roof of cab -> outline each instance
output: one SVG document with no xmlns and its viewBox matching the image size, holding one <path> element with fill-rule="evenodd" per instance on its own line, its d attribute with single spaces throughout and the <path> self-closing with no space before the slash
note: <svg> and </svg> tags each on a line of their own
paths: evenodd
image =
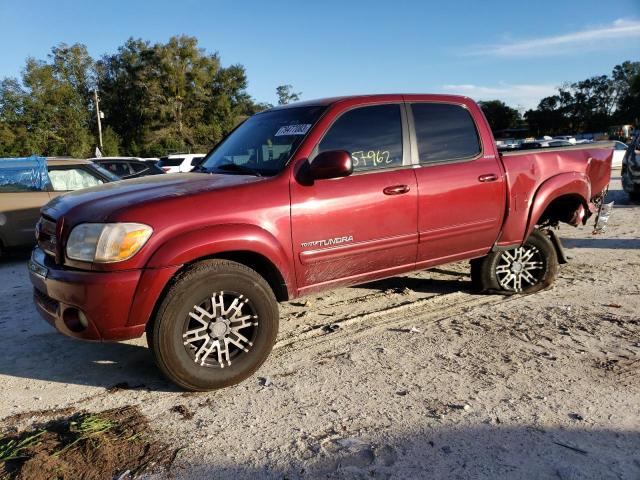
<svg viewBox="0 0 640 480">
<path fill-rule="evenodd" d="M 469 97 L 461 95 L 443 94 L 417 94 L 413 93 L 409 94 L 398 93 L 396 94 L 375 94 L 357 95 L 330 97 L 296 102 L 283 105 L 278 105 L 266 110 L 269 111 L 291 108 L 311 106 L 327 106 L 346 101 L 359 100 L 365 102 L 369 100 L 378 101 L 384 101 L 386 98 L 391 99 L 396 99 L 399 97 L 404 97 L 412 101 L 420 99 L 424 100 L 441 101 L 447 101 L 459 103 L 463 100 L 469 100 Z"/>
</svg>

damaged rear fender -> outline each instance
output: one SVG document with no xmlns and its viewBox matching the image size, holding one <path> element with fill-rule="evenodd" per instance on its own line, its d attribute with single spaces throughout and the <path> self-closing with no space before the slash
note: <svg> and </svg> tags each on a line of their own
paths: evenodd
<svg viewBox="0 0 640 480">
<path fill-rule="evenodd" d="M 523 238 L 528 238 L 535 226 L 547 221 L 553 222 L 564 222 L 575 226 L 585 223 L 592 213 L 589 203 L 591 196 L 591 188 L 588 178 L 583 174 L 573 172 L 557 175 L 544 182 L 537 191 L 533 200 L 528 219 L 527 227 Z"/>
</svg>

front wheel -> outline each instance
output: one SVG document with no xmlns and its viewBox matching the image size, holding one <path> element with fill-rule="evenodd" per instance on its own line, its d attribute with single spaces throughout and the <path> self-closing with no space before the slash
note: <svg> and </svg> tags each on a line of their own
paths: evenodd
<svg viewBox="0 0 640 480">
<path fill-rule="evenodd" d="M 278 307 L 274 294 L 267 283 L 258 273 L 242 264 L 226 260 L 209 260 L 198 263 L 178 277 L 163 300 L 153 321 L 147 328 L 147 340 L 158 366 L 167 378 L 183 388 L 196 391 L 212 390 L 236 384 L 253 374 L 267 358 L 275 341 L 278 328 Z"/>
<path fill-rule="evenodd" d="M 525 242 L 522 246 L 509 250 L 491 253 L 485 257 L 472 261 L 471 268 L 472 282 L 476 290 L 507 294 L 522 293 L 533 293 L 548 287 L 552 284 L 556 277 L 558 269 L 557 253 L 553 244 L 546 233 L 536 229 Z"/>
</svg>

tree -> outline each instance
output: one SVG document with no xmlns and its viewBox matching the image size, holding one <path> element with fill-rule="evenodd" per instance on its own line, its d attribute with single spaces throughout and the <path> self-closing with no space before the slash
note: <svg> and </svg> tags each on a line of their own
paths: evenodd
<svg viewBox="0 0 640 480">
<path fill-rule="evenodd" d="M 293 86 L 288 84 L 286 85 L 281 85 L 276 88 L 276 93 L 278 97 L 278 105 L 284 105 L 292 102 L 299 101 L 301 92 L 293 92 Z"/>
<path fill-rule="evenodd" d="M 103 141 L 102 154 L 105 156 L 119 156 L 120 152 L 121 140 L 119 136 L 111 126 L 107 125 L 103 131 Z"/>
<path fill-rule="evenodd" d="M 616 123 L 621 124 L 634 124 L 637 128 L 640 123 L 640 62 L 633 62 L 627 61 L 613 68 L 612 78 L 616 94 L 616 99 L 617 107 L 615 117 Z"/>
<path fill-rule="evenodd" d="M 4 79 L 0 85 L 0 134 L 5 141 L 9 141 L 11 146 L 3 148 L 4 154 L 19 155 L 37 154 L 42 155 L 68 155 L 83 157 L 89 154 L 94 141 L 91 131 L 91 89 L 94 82 L 93 71 L 93 61 L 88 54 L 85 46 L 78 44 L 70 46 L 62 44 L 52 49 L 47 61 L 39 61 L 32 58 L 28 59 L 21 81 L 14 79 Z"/>
<path fill-rule="evenodd" d="M 637 124 L 640 108 L 640 62 L 626 62 L 615 66 L 610 76 L 605 75 L 595 76 L 582 81 L 564 85 L 558 89 L 558 94 L 542 99 L 537 108 L 526 112 L 525 116 L 531 131 L 538 135 L 551 134 L 606 131 L 613 124 Z"/>
<path fill-rule="evenodd" d="M 492 100 L 490 101 L 479 101 L 478 103 L 484 113 L 491 128 L 494 133 L 503 130 L 518 127 L 521 120 L 519 111 L 508 106 L 503 102 L 499 100 Z"/>
<path fill-rule="evenodd" d="M 121 140 L 121 150 L 132 155 L 149 155 L 158 156 L 178 150 L 207 151 L 216 143 L 244 117 L 255 112 L 256 106 L 246 91 L 247 81 L 245 69 L 240 64 L 222 68 L 218 53 L 208 54 L 198 46 L 196 38 L 185 36 L 173 37 L 165 44 L 152 45 L 147 41 L 130 39 L 115 54 L 105 56 L 99 61 L 97 69 L 102 100 L 102 108 L 105 112 L 107 124 L 111 125 Z"/>
</svg>

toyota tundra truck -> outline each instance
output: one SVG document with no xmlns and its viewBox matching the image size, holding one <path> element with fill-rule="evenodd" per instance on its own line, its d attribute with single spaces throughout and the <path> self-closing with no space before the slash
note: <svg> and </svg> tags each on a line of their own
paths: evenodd
<svg viewBox="0 0 640 480">
<path fill-rule="evenodd" d="M 254 373 L 268 356 L 275 341 L 279 324 L 278 302 L 329 289 L 366 282 L 452 262 L 469 260 L 473 285 L 480 291 L 510 294 L 534 292 L 551 285 L 565 256 L 553 229 L 561 221 L 578 227 L 601 208 L 610 177 L 612 145 L 600 144 L 499 153 L 484 114 L 472 100 L 463 96 L 398 94 L 331 98 L 276 107 L 250 117 L 217 145 L 194 173 L 138 178 L 66 194 L 43 206 L 37 228 L 37 245 L 28 264 L 38 312 L 60 332 L 78 339 L 108 341 L 132 339 L 145 334 L 157 365 L 166 377 L 184 389 L 203 391 L 236 384 Z"/>
</svg>

